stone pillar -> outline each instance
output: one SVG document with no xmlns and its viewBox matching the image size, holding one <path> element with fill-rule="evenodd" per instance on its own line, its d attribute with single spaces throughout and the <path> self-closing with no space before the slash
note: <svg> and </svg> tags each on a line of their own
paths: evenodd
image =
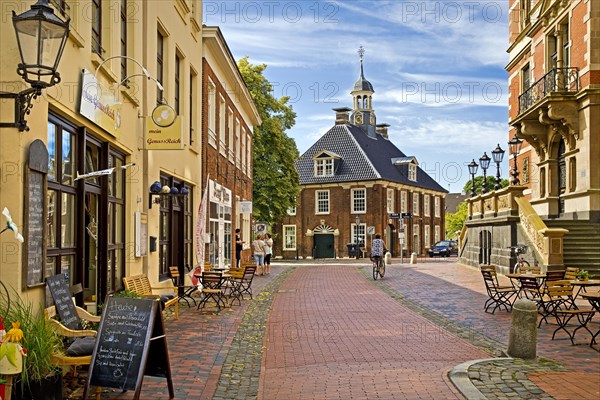
<svg viewBox="0 0 600 400">
<path fill-rule="evenodd" d="M 533 301 L 526 299 L 519 299 L 514 304 L 512 310 L 512 318 L 509 336 L 508 351 L 508 355 L 512 357 L 526 359 L 536 359 L 537 333 L 537 306 Z"/>
<path fill-rule="evenodd" d="M 414 251 L 411 255 L 410 264 L 416 264 L 417 262 L 417 253 L 415 252 Z"/>
</svg>

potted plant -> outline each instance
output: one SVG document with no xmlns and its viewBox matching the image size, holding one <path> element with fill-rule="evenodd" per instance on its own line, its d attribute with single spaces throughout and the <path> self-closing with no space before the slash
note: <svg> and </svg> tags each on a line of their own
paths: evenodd
<svg viewBox="0 0 600 400">
<path fill-rule="evenodd" d="M 53 355 L 58 352 L 62 345 L 61 340 L 45 317 L 41 308 L 36 312 L 32 304 L 22 299 L 16 293 L 10 302 L 10 307 L 6 304 L 0 304 L 0 310 L 7 324 L 11 323 L 14 327 L 5 334 L 6 343 L 14 343 L 16 340 L 25 347 L 27 356 L 22 361 L 22 370 L 15 383 L 13 389 L 17 399 L 53 400 L 62 399 L 62 370 L 53 363 Z M 21 332 L 12 331 L 16 328 Z"/>
<path fill-rule="evenodd" d="M 582 269 L 577 273 L 576 278 L 581 281 L 587 281 L 589 278 L 589 272 L 585 270 Z"/>
</svg>

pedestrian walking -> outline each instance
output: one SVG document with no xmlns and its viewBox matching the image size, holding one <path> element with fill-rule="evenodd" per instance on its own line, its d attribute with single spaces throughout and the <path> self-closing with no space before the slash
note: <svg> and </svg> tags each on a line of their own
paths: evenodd
<svg viewBox="0 0 600 400">
<path fill-rule="evenodd" d="M 258 275 L 264 275 L 264 257 L 266 252 L 262 234 L 258 234 L 256 238 L 252 243 L 253 254 L 255 263 L 257 267 Z"/>
<path fill-rule="evenodd" d="M 265 272 L 267 275 L 270 274 L 270 263 L 273 252 L 272 253 L 273 245 L 273 241 L 271 236 L 268 232 L 265 235 L 265 263 L 264 261 L 265 267 Z"/>
<path fill-rule="evenodd" d="M 235 241 L 236 261 L 236 267 L 240 267 L 241 255 L 243 248 L 243 243 L 244 243 L 241 239 L 240 230 L 238 227 L 235 231 Z"/>
</svg>

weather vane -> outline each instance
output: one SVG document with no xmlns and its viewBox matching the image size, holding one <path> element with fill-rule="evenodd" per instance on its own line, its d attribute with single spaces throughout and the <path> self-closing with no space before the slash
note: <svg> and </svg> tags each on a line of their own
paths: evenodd
<svg viewBox="0 0 600 400">
<path fill-rule="evenodd" d="M 358 53 L 360 56 L 360 60 L 362 63 L 363 59 L 363 56 L 365 52 L 365 50 L 363 46 L 361 45 L 359 48 Z"/>
</svg>

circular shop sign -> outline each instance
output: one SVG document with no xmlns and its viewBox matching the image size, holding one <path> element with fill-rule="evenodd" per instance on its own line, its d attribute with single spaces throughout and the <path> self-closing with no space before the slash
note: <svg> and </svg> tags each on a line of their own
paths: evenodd
<svg viewBox="0 0 600 400">
<path fill-rule="evenodd" d="M 164 104 L 156 106 L 152 113 L 152 119 L 154 123 L 158 126 L 163 128 L 171 126 L 175 121 L 177 115 L 174 109 L 168 105 Z"/>
</svg>

